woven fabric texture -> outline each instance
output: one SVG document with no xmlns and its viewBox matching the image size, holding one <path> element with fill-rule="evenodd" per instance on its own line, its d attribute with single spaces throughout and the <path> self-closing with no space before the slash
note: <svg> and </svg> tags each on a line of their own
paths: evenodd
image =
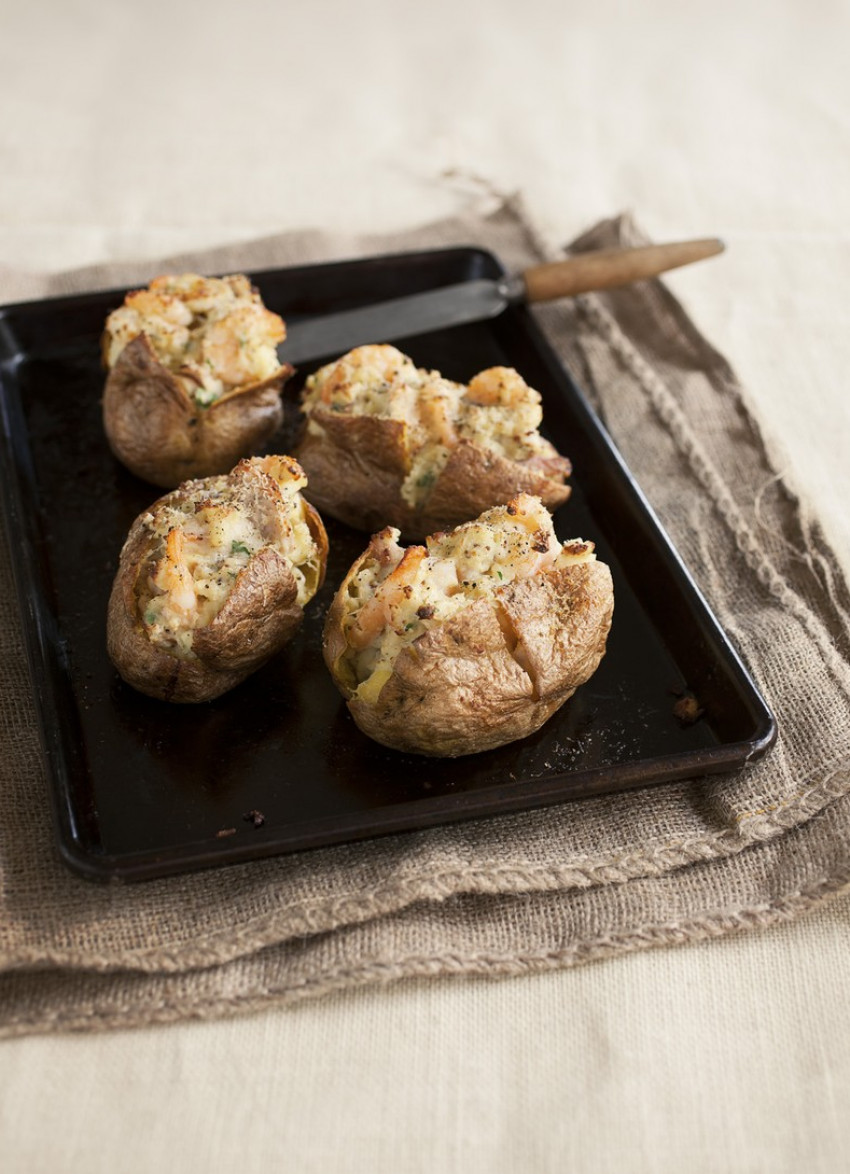
<svg viewBox="0 0 850 1174">
<path fill-rule="evenodd" d="M 0 733 L 4 747 L 0 788 L 0 1034 L 123 1026 L 245 1011 L 363 983 L 437 974 L 512 974 L 572 964 L 618 952 L 706 938 L 789 918 L 850 883 L 850 594 L 823 536 L 771 466 L 760 432 L 730 366 L 706 342 L 662 282 L 646 282 L 604 295 L 590 295 L 535 311 L 546 334 L 590 397 L 668 532 L 777 715 L 781 733 L 769 755 L 733 773 L 131 886 L 102 888 L 72 875 L 57 857 L 6 544 L 0 575 L 0 641 L 5 669 L 0 685 Z M 360 239 L 312 233 L 280 237 L 151 265 L 99 267 L 43 279 L 0 272 L 2 301 L 142 282 L 164 268 L 233 271 L 420 247 L 477 244 L 492 250 L 513 270 L 547 258 L 519 204 L 507 204 L 491 217 L 447 221 L 402 236 Z M 573 246 L 577 249 L 638 242 L 641 236 L 628 217 L 600 223 Z"/>
</svg>

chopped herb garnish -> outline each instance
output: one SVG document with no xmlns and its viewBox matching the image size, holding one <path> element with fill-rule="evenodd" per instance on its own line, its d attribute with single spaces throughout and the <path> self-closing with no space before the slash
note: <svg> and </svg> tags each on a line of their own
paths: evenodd
<svg viewBox="0 0 850 1174">
<path fill-rule="evenodd" d="M 199 387 L 194 391 L 194 397 L 199 406 L 205 408 L 209 406 L 218 398 L 216 392 L 207 388 Z"/>
<path fill-rule="evenodd" d="M 251 550 L 244 543 L 238 540 L 233 540 L 231 546 L 231 554 L 241 553 L 251 555 Z"/>
<path fill-rule="evenodd" d="M 151 609 L 147 609 L 144 615 L 144 621 L 148 626 L 152 626 L 156 623 L 157 617 L 156 612 Z"/>
</svg>

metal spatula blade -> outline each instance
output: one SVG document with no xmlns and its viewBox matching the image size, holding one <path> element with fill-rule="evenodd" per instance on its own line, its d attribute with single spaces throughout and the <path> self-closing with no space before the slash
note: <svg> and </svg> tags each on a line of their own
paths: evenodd
<svg viewBox="0 0 850 1174">
<path fill-rule="evenodd" d="M 288 326 L 287 338 L 278 349 L 281 362 L 296 365 L 324 356 L 338 355 L 358 345 L 389 342 L 417 334 L 496 317 L 511 303 L 545 301 L 625 284 L 721 253 L 725 245 L 715 237 L 691 241 L 582 253 L 559 262 L 535 266 L 518 275 L 497 280 L 478 279 L 345 311 L 298 321 Z"/>
</svg>

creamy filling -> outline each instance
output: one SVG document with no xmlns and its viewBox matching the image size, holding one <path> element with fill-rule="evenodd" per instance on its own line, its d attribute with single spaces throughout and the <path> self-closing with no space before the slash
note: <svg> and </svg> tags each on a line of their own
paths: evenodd
<svg viewBox="0 0 850 1174">
<path fill-rule="evenodd" d="M 511 503 L 487 511 L 476 520 L 426 540 L 426 546 L 400 547 L 398 530 L 388 529 L 373 540 L 373 554 L 348 583 L 343 629 L 347 640 L 346 663 L 357 698 L 373 703 L 390 676 L 399 653 L 435 625 L 446 621 L 482 597 L 497 599 L 500 590 L 515 579 L 536 575 L 548 568 L 595 560 L 593 544 L 577 538 L 562 545 L 555 536 L 550 515 L 536 498 L 521 495 Z M 505 627 L 505 639 L 511 653 L 522 664 L 523 651 L 514 632 Z"/>
<path fill-rule="evenodd" d="M 112 312 L 106 321 L 106 364 L 111 369 L 127 344 L 142 333 L 148 338 L 160 362 L 175 375 L 191 398 L 201 407 L 207 407 L 232 389 L 265 380 L 279 371 L 276 346 L 286 337 L 283 321 L 264 307 L 259 295 L 244 275 L 212 278 L 188 274 L 155 278 L 147 289 L 129 292 L 123 306 Z"/>
<path fill-rule="evenodd" d="M 318 551 L 309 526 L 305 502 L 299 493 L 307 482 L 297 463 L 272 457 L 242 462 L 236 469 L 247 469 L 247 476 L 264 474 L 276 489 L 277 500 L 273 502 L 272 525 L 260 518 L 240 500 L 245 490 L 230 474 L 194 483 L 179 504 L 166 505 L 144 517 L 144 524 L 156 540 L 153 553 L 137 582 L 139 616 L 151 642 L 172 655 L 194 660 L 192 647 L 195 631 L 210 624 L 229 598 L 237 579 L 256 553 L 272 545 L 288 560 L 298 590 L 297 603 L 303 607 L 315 592 Z"/>
<path fill-rule="evenodd" d="M 458 441 L 465 440 L 517 462 L 552 457 L 554 449 L 538 432 L 542 419 L 541 397 L 513 368 L 493 367 L 476 375 L 468 386 L 445 379 L 439 373 L 415 367 L 412 361 L 390 345 L 359 347 L 307 378 L 302 410 L 309 416 L 316 408 L 349 415 L 372 415 L 406 422 L 410 467 L 401 489 L 403 499 L 414 508 L 422 506 Z M 321 426 L 310 421 L 311 431 L 321 432 Z"/>
</svg>

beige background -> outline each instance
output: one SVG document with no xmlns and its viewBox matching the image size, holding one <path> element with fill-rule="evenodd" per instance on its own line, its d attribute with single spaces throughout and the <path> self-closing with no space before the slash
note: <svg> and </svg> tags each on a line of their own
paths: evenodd
<svg viewBox="0 0 850 1174">
<path fill-rule="evenodd" d="M 628 207 L 656 239 L 719 233 L 730 245 L 725 257 L 669 278 L 699 326 L 737 368 L 775 446 L 778 464 L 804 492 L 850 567 L 850 428 L 848 299 L 850 176 L 850 7 L 845 3 L 560 3 L 537 0 L 407 5 L 400 0 L 243 3 L 238 16 L 213 3 L 0 2 L 0 269 L 54 270 L 106 259 L 141 257 L 310 226 L 379 231 L 491 205 L 499 193 L 521 190 L 547 241 L 565 241 L 597 218 Z M 198 1170 L 493 1171 L 842 1171 L 847 1167 L 850 1034 L 846 976 L 850 899 L 841 897 L 795 925 L 676 950 L 658 950 L 555 974 L 496 982 L 444 980 L 348 994 L 254 1017 L 101 1036 L 24 1039 L 0 1044 L 0 1135 L 4 1171 Z"/>
</svg>

